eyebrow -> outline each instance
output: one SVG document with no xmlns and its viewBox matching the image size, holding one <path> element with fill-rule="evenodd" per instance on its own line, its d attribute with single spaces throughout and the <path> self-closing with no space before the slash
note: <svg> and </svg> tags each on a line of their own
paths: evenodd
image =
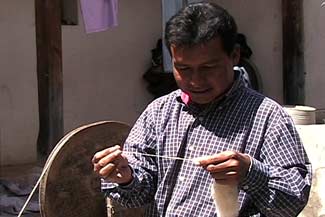
<svg viewBox="0 0 325 217">
<path fill-rule="evenodd" d="M 221 60 L 221 58 L 214 58 L 216 59 L 212 59 L 208 61 L 202 63 L 202 65 L 214 63 L 220 62 Z"/>
<path fill-rule="evenodd" d="M 175 62 L 173 62 L 173 65 L 176 66 L 188 66 L 188 64 L 179 63 Z"/>
<path fill-rule="evenodd" d="M 210 64 L 217 63 L 221 61 L 221 58 L 214 58 L 216 59 L 212 59 L 202 63 L 199 65 L 205 65 Z M 189 66 L 190 64 L 178 62 L 173 61 L 173 64 L 176 66 Z"/>
</svg>

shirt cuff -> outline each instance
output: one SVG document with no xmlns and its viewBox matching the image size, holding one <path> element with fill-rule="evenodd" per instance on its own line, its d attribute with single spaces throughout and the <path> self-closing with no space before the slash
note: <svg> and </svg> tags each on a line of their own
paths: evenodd
<svg viewBox="0 0 325 217">
<path fill-rule="evenodd" d="M 269 170 L 268 166 L 267 166 L 261 162 L 251 157 L 251 164 L 247 175 L 241 184 L 241 189 L 250 194 L 251 194 L 255 193 L 266 187 L 268 182 L 269 176 Z"/>
<path fill-rule="evenodd" d="M 101 179 L 101 187 L 102 191 L 109 190 L 116 188 L 118 185 L 117 183 L 110 182 L 102 178 Z"/>
</svg>

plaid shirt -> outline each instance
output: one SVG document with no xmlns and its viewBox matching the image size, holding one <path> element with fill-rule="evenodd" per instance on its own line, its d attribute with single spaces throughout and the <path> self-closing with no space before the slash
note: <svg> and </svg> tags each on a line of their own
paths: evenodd
<svg viewBox="0 0 325 217">
<path fill-rule="evenodd" d="M 252 164 L 246 177 L 239 187 L 240 216 L 296 216 L 307 202 L 311 183 L 311 166 L 305 152 L 291 118 L 283 111 L 282 107 L 270 99 L 244 86 L 242 78 L 238 78 L 229 92 L 202 110 L 190 102 L 187 106 L 182 102 L 180 89 L 152 102 L 141 115 L 132 129 L 125 143 L 124 150 L 128 151 L 186 158 L 193 158 L 217 153 L 228 150 L 232 150 L 249 154 L 252 158 Z M 102 181 L 102 189 L 110 198 L 127 207 L 133 207 L 146 206 L 146 216 L 154 217 L 159 216 L 190 216 L 211 217 L 216 216 L 216 209 L 210 192 L 212 181 L 211 175 L 202 168 L 195 165 L 189 161 L 185 161 L 141 156 L 136 154 L 128 157 L 133 172 L 134 180 L 127 187 Z"/>
</svg>

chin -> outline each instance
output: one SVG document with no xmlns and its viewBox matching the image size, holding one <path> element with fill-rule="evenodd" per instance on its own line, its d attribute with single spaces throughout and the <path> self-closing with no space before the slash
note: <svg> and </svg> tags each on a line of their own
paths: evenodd
<svg viewBox="0 0 325 217">
<path fill-rule="evenodd" d="M 216 98 L 215 94 L 209 93 L 199 94 L 195 94 L 191 93 L 190 96 L 193 102 L 197 103 L 198 104 L 203 104 L 201 105 L 207 104 L 213 101 L 215 100 L 213 99 L 217 99 Z"/>
<path fill-rule="evenodd" d="M 207 104 L 213 101 L 213 99 L 207 99 L 209 98 L 205 99 L 200 98 L 202 99 L 198 99 L 194 97 L 192 99 L 193 103 L 194 102 L 201 105 Z"/>
</svg>

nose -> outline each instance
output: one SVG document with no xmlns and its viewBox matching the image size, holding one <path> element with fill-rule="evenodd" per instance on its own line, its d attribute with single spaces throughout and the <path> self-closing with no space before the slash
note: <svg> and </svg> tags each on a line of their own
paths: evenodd
<svg viewBox="0 0 325 217">
<path fill-rule="evenodd" d="M 200 70 L 193 70 L 191 77 L 190 84 L 194 87 L 198 87 L 202 86 L 203 81 L 204 83 L 204 78 L 203 74 L 198 71 Z"/>
</svg>

